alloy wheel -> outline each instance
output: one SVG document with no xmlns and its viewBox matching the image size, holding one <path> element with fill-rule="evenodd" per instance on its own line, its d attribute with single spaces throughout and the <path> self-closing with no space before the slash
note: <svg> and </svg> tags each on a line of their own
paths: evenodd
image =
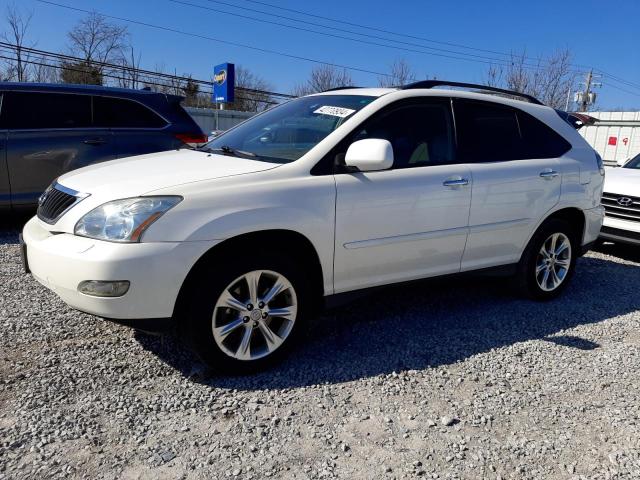
<svg viewBox="0 0 640 480">
<path fill-rule="evenodd" d="M 538 286 L 544 291 L 550 292 L 556 290 L 564 281 L 570 269 L 572 257 L 571 243 L 568 237 L 563 233 L 558 232 L 551 235 L 544 241 L 536 259 L 536 266 L 535 275 Z"/>
<path fill-rule="evenodd" d="M 212 321 L 212 331 L 215 342 L 224 353 L 237 360 L 248 361 L 266 357 L 280 347 L 292 331 L 296 320 L 298 303 L 296 293 L 291 283 L 284 275 L 268 270 L 254 270 L 238 277 L 225 288 L 215 304 Z"/>
</svg>

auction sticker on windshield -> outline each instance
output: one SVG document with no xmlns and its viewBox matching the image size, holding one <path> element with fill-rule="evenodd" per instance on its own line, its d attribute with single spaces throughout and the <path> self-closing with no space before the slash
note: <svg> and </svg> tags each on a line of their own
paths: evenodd
<svg viewBox="0 0 640 480">
<path fill-rule="evenodd" d="M 348 116 L 355 112 L 355 110 L 341 107 L 333 106 L 321 106 L 312 113 L 329 115 L 343 118 Z"/>
</svg>

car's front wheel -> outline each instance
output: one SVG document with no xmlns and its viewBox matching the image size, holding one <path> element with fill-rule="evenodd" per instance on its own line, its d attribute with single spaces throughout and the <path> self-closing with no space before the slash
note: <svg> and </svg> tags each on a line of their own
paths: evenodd
<svg viewBox="0 0 640 480">
<path fill-rule="evenodd" d="M 268 364 L 282 357 L 291 347 L 303 329 L 308 316 L 306 282 L 295 262 L 285 258 L 279 258 L 265 254 L 263 259 L 241 259 L 212 262 L 202 270 L 189 298 L 188 331 L 189 340 L 199 357 L 218 373 L 248 373 L 262 369 Z"/>
<path fill-rule="evenodd" d="M 516 278 L 519 289 L 525 296 L 538 300 L 545 300 L 557 297 L 567 286 L 574 272 L 578 249 L 576 233 L 568 222 L 558 219 L 551 219 L 544 223 L 534 235 L 524 252 L 520 261 Z"/>
</svg>

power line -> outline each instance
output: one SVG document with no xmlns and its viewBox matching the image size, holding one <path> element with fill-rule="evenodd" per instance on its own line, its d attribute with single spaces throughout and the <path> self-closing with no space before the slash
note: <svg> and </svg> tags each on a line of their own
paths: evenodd
<svg viewBox="0 0 640 480">
<path fill-rule="evenodd" d="M 211 88 L 213 84 L 211 81 L 201 80 L 189 77 L 167 74 L 167 73 L 141 69 L 136 67 L 121 65 L 105 62 L 91 61 L 92 65 L 127 71 L 134 70 L 138 73 L 148 75 L 186 82 L 190 81 L 204 85 Z M 82 58 L 55 52 L 46 51 L 30 47 L 20 47 L 22 51 L 54 58 L 60 61 L 84 62 L 87 60 Z M 273 96 L 285 98 L 295 98 L 295 95 L 293 95 L 245 87 L 237 87 L 236 90 L 243 91 L 249 93 Z M 16 44 L 9 43 L 0 41 L 0 48 L 5 48 L 14 51 L 19 47 Z"/>
<path fill-rule="evenodd" d="M 386 77 L 393 77 L 389 74 L 384 72 L 379 72 L 358 67 L 354 67 L 283 52 L 251 45 L 228 41 L 213 37 L 145 22 L 128 18 L 105 14 L 98 12 L 106 18 L 108 18 L 146 27 L 210 41 L 262 52 L 294 59 L 323 65 L 327 65 L 354 71 Z M 82 13 L 88 14 L 97 12 L 57 3 L 49 0 L 36 0 L 40 3 Z M 597 69 L 615 81 L 625 84 L 634 88 L 640 88 L 636 85 Z M 283 8 L 255 0 L 244 0 L 256 3 L 260 3 L 278 8 Z M 387 33 L 395 34 L 385 30 L 377 29 Z M 539 70 L 541 67 L 533 67 L 533 69 Z M 375 27 L 361 27 L 364 28 L 371 28 L 375 30 Z M 303 14 L 305 12 L 295 11 L 299 13 Z M 339 21 L 334 19 L 328 19 L 332 21 Z M 499 51 L 494 53 L 502 54 Z M 464 46 L 453 44 L 455 46 Z"/>
<path fill-rule="evenodd" d="M 171 2 L 204 10 L 215 12 L 259 22 L 330 37 L 359 43 L 426 55 L 435 56 L 457 60 L 472 61 L 487 64 L 499 64 L 503 66 L 508 66 L 508 60 L 485 56 L 429 47 L 405 42 L 400 42 L 382 37 L 363 34 L 347 30 L 335 29 L 357 35 L 363 35 L 372 38 L 376 38 L 388 41 L 413 45 L 423 48 L 465 56 L 455 56 L 443 53 L 437 53 L 394 45 L 384 44 L 367 40 L 349 37 L 325 31 L 320 31 L 307 28 L 254 17 L 196 4 L 181 0 L 168 0 Z M 278 17 L 326 28 L 329 28 L 324 25 L 296 20 L 289 17 L 278 16 Z M 207 0 L 213 3 L 229 4 L 215 0 Z M 524 64 L 533 68 L 541 68 L 528 64 Z M 269 15 L 271 15 L 265 12 L 257 11 Z"/>
<path fill-rule="evenodd" d="M 403 51 L 446 58 L 501 66 L 506 67 L 511 65 L 514 60 L 498 58 L 431 47 L 413 43 L 399 41 L 385 37 L 376 36 L 328 26 L 273 14 L 259 10 L 242 8 L 219 0 L 206 0 L 212 3 L 222 4 L 236 8 L 260 13 L 324 28 L 331 28 L 335 30 L 382 40 L 404 44 L 445 53 L 440 53 L 386 44 L 330 33 L 326 31 L 320 31 L 259 18 L 192 3 L 182 0 L 168 0 L 174 3 L 246 19 L 258 22 L 270 24 L 292 29 L 355 42 Z M 524 61 L 520 64 L 530 70 L 542 70 L 546 64 L 550 64 L 549 60 L 536 59 L 538 63 L 534 64 Z M 568 70 L 573 73 L 582 74 L 582 70 Z M 532 57 L 522 56 L 523 60 Z"/>
<path fill-rule="evenodd" d="M 333 66 L 338 68 L 387 77 L 392 77 L 387 73 L 379 72 L 357 67 L 349 66 L 287 53 L 246 44 L 228 41 L 217 38 L 176 29 L 168 27 L 117 16 L 105 14 L 101 12 L 93 11 L 61 4 L 46 0 L 36 0 L 37 2 L 65 9 L 79 12 L 87 14 L 98 13 L 106 18 L 108 18 L 146 27 L 201 39 L 252 50 L 304 61 L 317 64 Z"/>
<path fill-rule="evenodd" d="M 442 45 L 500 55 L 508 58 L 500 60 L 508 62 L 512 58 L 513 54 L 499 51 L 474 47 L 467 45 L 436 40 L 404 33 L 400 33 L 371 26 L 320 15 L 281 6 L 258 0 L 243 0 L 246 2 L 265 6 L 284 11 L 292 12 L 301 15 L 369 30 L 422 41 Z M 611 78 L 625 85 L 640 89 L 640 84 L 634 83 L 615 76 L 599 68 L 588 66 L 589 65 L 571 63 L 570 66 L 584 70 L 589 70 L 592 68 L 598 72 Z M 227 5 L 240 9 L 245 9 L 265 14 L 279 17 L 278 15 L 231 4 L 217 0 L 206 0 L 208 1 Z M 303 23 L 310 23 L 303 20 L 283 16 L 280 18 L 284 18 Z M 525 60 L 539 61 L 535 57 L 524 56 Z M 327 28 L 336 28 L 325 25 L 317 24 L 313 24 Z M 367 34 L 356 32 L 351 32 L 358 35 L 369 36 Z M 386 38 L 389 41 L 393 41 L 399 43 L 405 43 L 395 40 Z M 458 54 L 465 55 L 463 52 L 454 52 Z M 408 45 L 420 46 L 416 44 L 410 44 Z M 385 37 L 373 37 L 382 39 Z M 430 47 L 422 46 L 424 48 L 432 48 Z M 585 73 L 581 71 L 575 73 Z"/>
<path fill-rule="evenodd" d="M 81 73 L 85 73 L 87 71 L 67 65 L 59 65 L 39 62 L 28 59 L 20 59 L 23 63 L 57 69 L 61 69 Z M 275 101 L 256 99 L 257 98 L 236 97 L 238 100 L 249 101 L 274 105 L 280 103 Z M 167 88 L 179 88 L 174 85 L 154 82 L 146 79 L 139 82 L 148 85 Z M 107 78 L 122 80 L 122 77 L 103 72 L 100 76 Z M 0 54 L 0 59 L 13 61 L 17 61 L 17 57 L 10 57 Z"/>
<path fill-rule="evenodd" d="M 436 44 L 472 50 L 501 55 L 505 55 L 510 56 L 510 54 L 493 50 L 485 49 L 454 43 L 436 40 L 407 34 L 399 33 L 375 27 L 319 15 L 294 9 L 288 8 L 257 0 L 244 0 L 244 1 L 274 8 L 281 10 L 286 11 L 333 22 L 388 34 L 399 36 Z"/>
<path fill-rule="evenodd" d="M 640 93 L 633 92 L 620 87 L 609 83 L 607 86 L 613 88 L 631 95 L 636 96 L 640 98 Z"/>
<path fill-rule="evenodd" d="M 298 19 L 291 17 L 272 13 L 261 10 L 238 6 L 233 4 L 218 0 L 206 0 L 211 3 L 224 5 L 245 11 L 248 11 L 283 19 L 323 28 L 329 28 L 336 31 L 357 35 L 389 42 L 393 42 L 410 46 L 422 48 L 435 51 L 458 55 L 469 56 L 485 59 L 489 59 L 497 61 L 508 61 L 508 59 L 498 59 L 486 56 L 427 46 L 411 42 L 407 42 L 377 35 L 373 35 L 355 31 Z M 225 11 L 217 9 L 209 8 L 211 10 L 230 15 L 239 16 L 258 21 L 272 23 L 272 22 Z M 273 22 L 274 24 L 291 28 L 299 28 L 297 27 Z M 310 30 L 306 30 L 314 33 L 323 34 L 327 33 Z M 188 4 L 188 5 L 201 7 L 198 5 Z M 356 39 L 347 38 L 351 41 Z M 188 3 L 178 1 L 177 3 Z"/>
</svg>

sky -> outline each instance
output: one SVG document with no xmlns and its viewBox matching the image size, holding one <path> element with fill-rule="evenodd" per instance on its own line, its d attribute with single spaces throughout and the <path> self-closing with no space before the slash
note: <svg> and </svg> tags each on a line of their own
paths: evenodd
<svg viewBox="0 0 640 480">
<path fill-rule="evenodd" d="M 526 50 L 529 57 L 548 56 L 560 48 L 572 51 L 574 68 L 583 75 L 591 68 L 607 73 L 597 80 L 603 85 L 596 89 L 599 109 L 640 108 L 640 44 L 637 21 L 640 16 L 640 0 L 534 0 L 457 0 L 441 1 L 324 0 L 320 2 L 283 0 L 50 0 L 60 4 L 189 33 L 193 36 L 112 19 L 128 28 L 131 42 L 141 55 L 141 67 L 152 70 L 161 65 L 168 71 L 204 79 L 211 79 L 214 65 L 225 62 L 241 65 L 264 78 L 275 91 L 289 93 L 294 86 L 305 80 L 316 63 L 291 57 L 300 57 L 355 68 L 350 72 L 356 86 L 377 85 L 379 73 L 387 73 L 393 61 L 402 58 L 412 66 L 417 76 L 475 83 L 484 81 L 490 63 L 507 60 L 509 52 Z M 0 0 L 1 12 L 10 4 L 33 14 L 29 35 L 37 48 L 53 51 L 68 51 L 67 32 L 86 14 L 33 0 Z M 254 21 L 246 16 L 316 30 L 321 34 Z M 282 9 L 292 9 L 353 24 L 339 23 Z M 310 25 L 257 12 L 264 12 L 318 24 Z M 361 42 L 326 35 L 360 38 Z M 245 45 L 245 47 L 227 44 L 213 39 Z M 379 30 L 364 29 L 356 25 L 365 25 Z M 370 36 L 354 35 L 340 30 L 360 33 Z M 361 41 L 396 46 L 371 45 Z M 216 9 L 230 13 L 215 12 L 207 9 Z M 5 28 L 2 14 L 0 28 Z"/>
</svg>

